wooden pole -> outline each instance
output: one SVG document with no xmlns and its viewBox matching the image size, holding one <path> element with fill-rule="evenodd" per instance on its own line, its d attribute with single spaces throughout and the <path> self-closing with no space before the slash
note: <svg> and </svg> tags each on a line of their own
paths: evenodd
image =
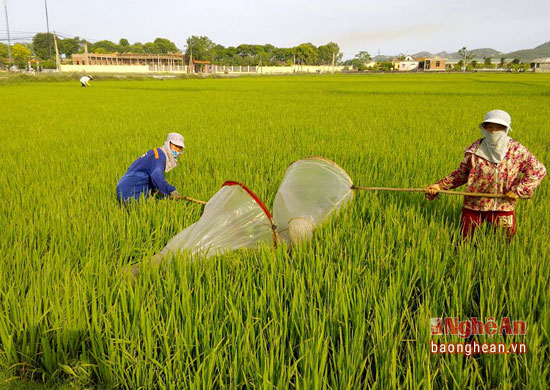
<svg viewBox="0 0 550 390">
<path fill-rule="evenodd" d="M 87 43 L 85 43 L 84 47 L 84 51 L 85 61 L 84 59 L 85 65 L 90 65 L 89 60 L 88 47 Z"/>
<path fill-rule="evenodd" d="M 381 191 L 404 192 L 409 192 L 426 193 L 426 188 L 399 188 L 377 187 L 363 187 L 354 185 L 350 188 L 357 190 L 370 191 Z M 502 199 L 507 198 L 505 194 L 477 193 L 456 191 L 445 190 L 441 190 L 437 192 L 450 195 L 467 196 L 476 197 L 497 198 Z M 519 197 L 519 199 L 531 199 L 528 197 Z"/>
<path fill-rule="evenodd" d="M 8 54 L 9 60 L 8 67 L 8 71 L 11 71 L 12 61 L 11 45 L 10 32 L 8 18 L 7 4 L 6 0 L 4 0 L 4 5 L 6 24 L 7 29 L 8 47 Z"/>
<path fill-rule="evenodd" d="M 183 200 L 194 203 L 204 205 L 208 202 L 204 201 L 189 197 L 185 196 L 180 196 L 174 199 L 179 200 Z"/>
<path fill-rule="evenodd" d="M 54 40 L 56 60 L 56 66 L 57 70 L 60 70 L 61 60 L 60 61 L 60 56 L 58 48 L 57 40 L 55 30 L 54 32 Z"/>
<path fill-rule="evenodd" d="M 48 60 L 52 61 L 51 60 L 52 55 L 51 48 L 51 42 L 49 39 L 50 32 L 49 29 L 49 20 L 48 15 L 47 0 L 44 0 L 45 10 L 46 21 L 47 27 L 48 40 L 49 56 Z"/>
</svg>

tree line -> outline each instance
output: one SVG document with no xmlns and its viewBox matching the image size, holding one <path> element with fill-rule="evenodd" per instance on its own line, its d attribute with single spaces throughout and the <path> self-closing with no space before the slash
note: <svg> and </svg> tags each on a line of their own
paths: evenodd
<svg viewBox="0 0 550 390">
<path fill-rule="evenodd" d="M 187 40 L 183 51 L 178 48 L 175 43 L 165 38 L 157 38 L 152 42 L 135 42 L 131 44 L 124 37 L 116 43 L 109 40 L 102 40 L 93 43 L 78 37 L 57 37 L 58 51 L 66 61 L 74 54 L 83 53 L 87 44 L 88 52 L 102 54 L 111 53 L 158 54 L 179 53 L 184 55 L 186 63 L 192 56 L 193 60 L 206 61 L 220 65 L 278 66 L 283 65 L 328 65 L 335 64 L 348 66 L 359 71 L 366 70 L 390 71 L 394 68 L 391 61 L 372 63 L 372 59 L 368 52 L 361 51 L 352 59 L 342 61 L 342 54 L 337 43 L 331 42 L 324 45 L 316 46 L 311 43 L 303 43 L 293 47 L 284 48 L 268 44 L 244 44 L 226 47 L 216 43 L 206 36 L 191 36 Z M 37 33 L 30 43 L 17 43 L 11 46 L 12 62 L 20 68 L 25 68 L 29 59 L 41 60 L 41 66 L 47 68 L 55 68 L 54 34 L 50 33 Z M 485 57 L 482 62 L 474 60 L 472 52 L 463 47 L 458 51 L 461 61 L 455 66 L 455 70 L 470 71 L 481 68 L 506 68 L 516 70 L 527 70 L 529 64 L 524 64 L 518 59 L 506 64 L 502 58 L 498 64 L 493 64 L 491 58 Z M 7 64 L 9 56 L 8 44 L 0 43 L 0 64 Z"/>
<path fill-rule="evenodd" d="M 111 53 L 155 54 L 182 53 L 188 62 L 192 56 L 193 60 L 208 61 L 221 65 L 245 65 L 256 66 L 260 65 L 269 66 L 298 64 L 309 65 L 327 65 L 340 63 L 343 55 L 337 43 L 331 42 L 317 47 L 311 43 L 303 43 L 294 47 L 287 48 L 279 47 L 269 44 L 244 44 L 226 47 L 216 43 L 206 36 L 192 36 L 187 39 L 184 49 L 180 50 L 175 43 L 165 38 L 157 38 L 152 42 L 143 43 L 139 42 L 130 43 L 127 39 L 121 38 L 118 43 L 108 40 L 102 40 L 93 43 L 79 37 L 69 38 L 57 38 L 58 51 L 64 59 L 70 59 L 73 54 L 84 53 L 84 48 L 86 44 L 90 53 L 106 54 Z M 54 35 L 50 33 L 37 33 L 30 43 L 16 43 L 11 48 L 13 62 L 20 67 L 25 67 L 27 60 L 31 58 L 41 60 L 46 67 L 55 67 Z M 0 43 L 0 61 L 8 63 L 8 45 Z"/>
<path fill-rule="evenodd" d="M 184 54 L 188 60 L 191 56 L 196 60 L 207 61 L 221 65 L 246 65 L 255 66 L 262 65 L 266 66 L 289 65 L 293 63 L 307 65 L 328 65 L 333 63 L 338 64 L 341 60 L 343 55 L 340 51 L 338 44 L 331 42 L 317 47 L 311 43 L 303 43 L 294 47 L 286 48 L 276 47 L 270 44 L 259 45 L 257 44 L 243 44 L 236 46 L 225 47 L 214 42 L 206 36 L 192 36 L 187 39 Z"/>
</svg>

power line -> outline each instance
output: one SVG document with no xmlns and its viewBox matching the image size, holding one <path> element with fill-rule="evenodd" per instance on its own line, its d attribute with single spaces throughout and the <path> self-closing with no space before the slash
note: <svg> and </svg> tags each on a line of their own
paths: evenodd
<svg viewBox="0 0 550 390">
<path fill-rule="evenodd" d="M 22 31 L 10 30 L 9 29 L 10 33 L 37 33 L 39 32 L 29 31 Z M 8 30 L 0 29 L 0 32 L 4 32 L 8 31 Z"/>
<path fill-rule="evenodd" d="M 27 33 L 17 33 L 13 34 L 11 31 L 9 34 L 5 33 L 0 33 L 1 36 L 5 36 L 7 37 L 8 35 L 13 38 L 13 37 L 22 36 L 30 36 L 32 37 L 34 35 Z"/>
<path fill-rule="evenodd" d="M 2 39 L 1 37 L 0 40 L 0 41 L 4 42 L 8 42 L 11 47 L 11 41 L 14 41 L 14 45 L 15 44 L 19 42 L 32 41 L 32 38 L 23 38 L 25 39 L 18 38 L 14 40 L 9 40 L 6 38 Z"/>
</svg>

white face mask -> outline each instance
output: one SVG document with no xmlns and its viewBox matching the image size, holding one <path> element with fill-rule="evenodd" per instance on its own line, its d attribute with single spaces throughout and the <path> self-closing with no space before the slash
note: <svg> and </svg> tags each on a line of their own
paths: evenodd
<svg viewBox="0 0 550 390">
<path fill-rule="evenodd" d="M 477 155 L 497 164 L 501 162 L 507 154 L 510 138 L 508 135 L 509 130 L 503 131 L 490 132 L 482 128 L 482 131 L 484 138 L 476 154 Z"/>
<path fill-rule="evenodd" d="M 498 148 L 503 142 L 507 142 L 508 137 L 507 133 L 509 132 L 507 131 L 500 131 L 490 132 L 484 129 L 482 129 L 482 133 L 484 138 L 484 142 L 488 142 L 486 143 L 492 148 Z"/>
</svg>

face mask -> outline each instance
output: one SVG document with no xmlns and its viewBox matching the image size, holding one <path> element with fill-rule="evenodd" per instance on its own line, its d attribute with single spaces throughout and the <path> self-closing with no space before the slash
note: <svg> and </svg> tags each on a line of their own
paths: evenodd
<svg viewBox="0 0 550 390">
<path fill-rule="evenodd" d="M 171 149 L 172 156 L 173 156 L 176 161 L 177 161 L 178 157 L 180 153 L 178 151 Z"/>
<path fill-rule="evenodd" d="M 482 132 L 486 142 L 488 143 L 491 148 L 497 148 L 504 143 L 506 143 L 508 138 L 508 134 L 507 136 L 508 131 L 502 131 L 490 132 L 484 129 L 483 128 Z"/>
<path fill-rule="evenodd" d="M 494 163 L 499 164 L 505 157 L 507 152 L 510 139 L 507 134 L 508 130 L 504 131 L 490 132 L 482 128 L 482 132 L 484 137 L 483 141 L 477 151 L 476 155 L 480 156 Z"/>
</svg>

